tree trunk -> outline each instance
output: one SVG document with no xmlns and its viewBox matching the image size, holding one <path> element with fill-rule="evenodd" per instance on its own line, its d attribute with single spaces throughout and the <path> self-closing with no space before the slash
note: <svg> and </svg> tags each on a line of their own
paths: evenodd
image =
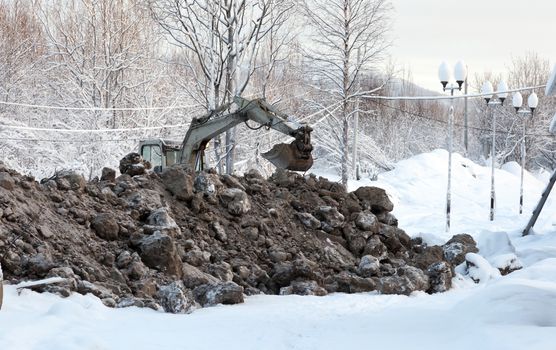
<svg viewBox="0 0 556 350">
<path fill-rule="evenodd" d="M 236 67 L 236 55 L 235 50 L 236 50 L 234 37 L 235 35 L 235 24 L 230 20 L 234 15 L 234 4 L 232 3 L 228 9 L 226 15 L 229 22 L 229 26 L 227 29 L 227 36 L 230 54 L 227 59 L 226 74 L 226 93 L 231 103 L 232 102 L 236 91 L 235 80 L 232 73 Z M 235 153 L 235 138 L 236 128 L 234 127 L 225 132 L 226 152 L 226 173 L 231 175 L 234 171 Z"/>
<path fill-rule="evenodd" d="M 348 104 L 345 100 L 343 104 L 342 115 L 343 124 L 342 131 L 342 151 L 341 172 L 342 184 L 347 187 L 348 177 L 348 163 L 349 159 L 348 138 L 348 130 L 349 132 L 348 123 Z"/>
</svg>

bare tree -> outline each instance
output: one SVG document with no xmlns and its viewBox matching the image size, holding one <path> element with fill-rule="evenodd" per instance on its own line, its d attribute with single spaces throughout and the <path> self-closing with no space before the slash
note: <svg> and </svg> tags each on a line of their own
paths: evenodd
<svg viewBox="0 0 556 350">
<path fill-rule="evenodd" d="M 311 37 L 312 41 L 307 52 L 307 56 L 313 63 L 309 73 L 321 78 L 324 84 L 322 88 L 328 91 L 330 96 L 341 103 L 338 120 L 341 124 L 341 163 L 342 167 L 341 174 L 343 184 L 347 184 L 348 176 L 348 163 L 349 159 L 348 136 L 349 119 L 355 110 L 353 102 L 358 90 L 357 82 L 359 77 L 383 59 L 389 46 L 388 33 L 390 26 L 389 14 L 391 9 L 390 3 L 386 0 L 305 0 L 304 4 L 305 16 L 313 31 Z"/>
<path fill-rule="evenodd" d="M 27 2 L 21 1 L 13 1 L 1 0 L 0 5 L 0 99 L 5 102 L 17 100 L 27 93 L 25 85 L 31 81 L 33 77 L 36 77 L 36 73 L 33 68 L 34 64 L 42 54 L 44 39 L 39 23 L 34 16 L 31 8 Z"/>
<path fill-rule="evenodd" d="M 100 0 L 42 1 L 36 0 L 35 6 L 47 37 L 48 49 L 46 60 L 48 70 L 55 72 L 51 86 L 61 94 L 65 94 L 64 99 L 67 104 L 105 108 L 124 107 L 127 102 L 124 96 L 131 90 L 140 88 L 145 81 L 141 80 L 139 73 L 145 65 L 145 54 L 153 44 L 152 31 L 148 27 L 149 18 L 137 2 L 129 0 Z M 118 124 L 118 117 L 123 124 L 126 114 L 113 111 L 110 115 L 102 116 L 108 118 L 106 125 L 115 128 Z"/>
</svg>

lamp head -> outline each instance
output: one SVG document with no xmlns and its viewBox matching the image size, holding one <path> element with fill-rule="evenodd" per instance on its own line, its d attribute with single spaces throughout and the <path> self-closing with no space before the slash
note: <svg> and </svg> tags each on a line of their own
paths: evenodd
<svg viewBox="0 0 556 350">
<path fill-rule="evenodd" d="M 534 92 L 530 94 L 528 98 L 528 106 L 531 110 L 531 112 L 534 112 L 538 105 L 538 97 L 536 93 Z"/>
<path fill-rule="evenodd" d="M 450 70 L 447 63 L 446 62 L 442 62 L 438 70 L 438 76 L 444 90 L 445 90 L 447 84 L 450 79 Z"/>
<path fill-rule="evenodd" d="M 515 92 L 513 95 L 512 102 L 514 109 L 515 107 L 516 113 L 520 109 L 523 103 L 523 98 L 521 93 L 519 92 Z"/>
<path fill-rule="evenodd" d="M 496 93 L 502 104 L 507 97 L 508 95 L 507 89 L 508 91 L 508 87 L 504 80 L 502 80 L 498 83 L 497 88 L 497 93 Z"/>
<path fill-rule="evenodd" d="M 483 94 L 486 101 L 488 103 L 493 96 L 493 86 L 491 82 L 489 81 L 485 81 L 481 89 L 481 94 Z"/>
<path fill-rule="evenodd" d="M 454 77 L 456 81 L 458 84 L 460 91 L 462 86 L 467 77 L 467 67 L 464 62 L 464 61 L 461 60 L 456 63 L 454 70 Z"/>
</svg>

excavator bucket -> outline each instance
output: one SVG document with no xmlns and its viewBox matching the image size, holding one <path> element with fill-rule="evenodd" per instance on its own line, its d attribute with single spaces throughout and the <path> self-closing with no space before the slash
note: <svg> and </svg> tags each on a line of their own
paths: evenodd
<svg viewBox="0 0 556 350">
<path fill-rule="evenodd" d="M 313 160 L 311 152 L 313 148 L 310 142 L 310 133 L 313 129 L 307 126 L 300 128 L 297 132 L 295 140 L 289 144 L 282 143 L 274 145 L 270 151 L 262 154 L 263 157 L 279 168 L 295 171 L 306 171 L 311 168 L 313 164 Z"/>
<path fill-rule="evenodd" d="M 311 157 L 305 159 L 296 157 L 295 152 L 296 146 L 291 144 L 280 143 L 275 145 L 271 150 L 261 155 L 266 159 L 278 168 L 296 171 L 305 171 L 311 168 L 313 164 L 313 158 Z"/>
</svg>

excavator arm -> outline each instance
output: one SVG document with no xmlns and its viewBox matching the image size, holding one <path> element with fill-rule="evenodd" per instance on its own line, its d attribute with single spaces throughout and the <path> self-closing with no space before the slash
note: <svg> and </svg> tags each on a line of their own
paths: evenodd
<svg viewBox="0 0 556 350">
<path fill-rule="evenodd" d="M 180 158 L 180 163 L 189 165 L 194 169 L 203 169 L 204 152 L 210 140 L 220 134 L 243 122 L 252 121 L 295 138 L 290 144 L 277 144 L 268 152 L 261 155 L 279 168 L 298 171 L 306 171 L 313 165 L 313 159 L 311 154 L 312 148 L 310 141 L 310 135 L 312 128 L 288 120 L 287 116 L 275 110 L 272 106 L 262 99 L 248 100 L 237 96 L 232 104 L 224 105 L 212 112 L 200 118 L 194 118 L 182 144 Z M 222 112 L 235 107 L 235 110 L 227 114 L 221 115 Z"/>
</svg>

